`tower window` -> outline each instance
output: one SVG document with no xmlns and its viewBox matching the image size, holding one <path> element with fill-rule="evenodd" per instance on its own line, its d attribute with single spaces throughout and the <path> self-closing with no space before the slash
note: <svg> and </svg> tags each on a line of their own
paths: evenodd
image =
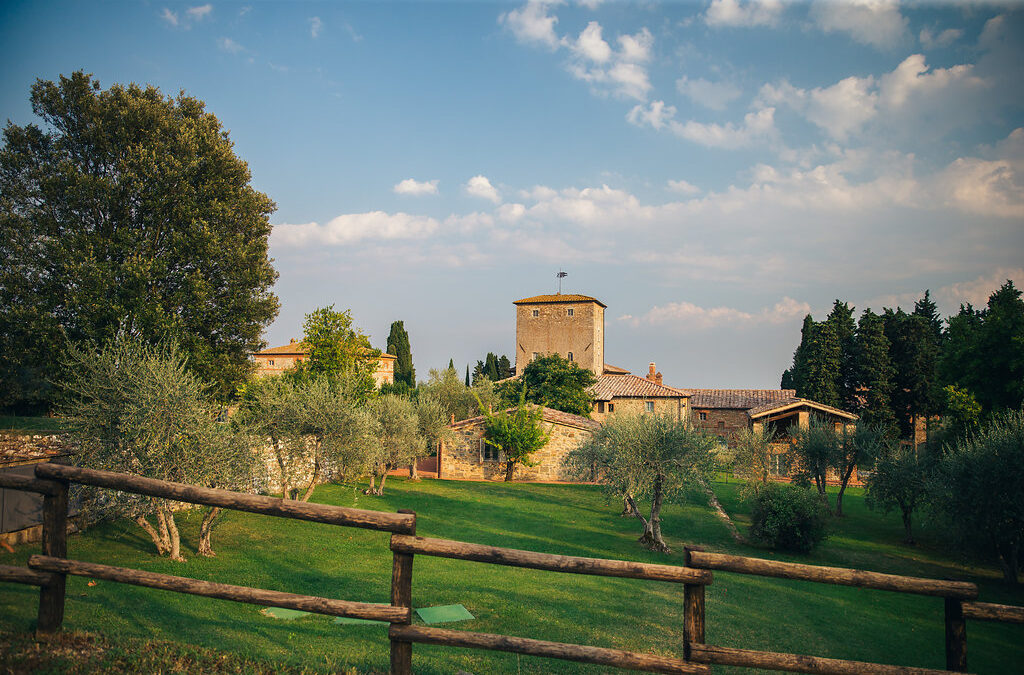
<svg viewBox="0 0 1024 675">
<path fill-rule="evenodd" d="M 567 357 L 568 361 L 572 362 L 574 359 L 573 354 L 572 352 L 568 352 Z"/>
<path fill-rule="evenodd" d="M 538 309 L 534 309 L 533 311 L 532 309 L 532 316 L 535 317 L 539 317 L 539 311 Z"/>
<path fill-rule="evenodd" d="M 568 308 L 567 311 L 567 316 L 572 317 L 574 316 L 574 308 Z"/>
<path fill-rule="evenodd" d="M 539 354 L 538 352 L 533 352 L 532 356 L 532 360 L 536 360 L 538 358 Z"/>
</svg>

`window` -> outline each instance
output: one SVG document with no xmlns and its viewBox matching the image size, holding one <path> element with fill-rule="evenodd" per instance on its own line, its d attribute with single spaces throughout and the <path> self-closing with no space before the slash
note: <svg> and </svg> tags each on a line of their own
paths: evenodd
<svg viewBox="0 0 1024 675">
<path fill-rule="evenodd" d="M 481 462 L 498 461 L 499 457 L 499 452 L 498 448 L 487 443 L 483 437 L 478 440 L 479 447 L 478 448 Z"/>
<path fill-rule="evenodd" d="M 608 405 L 608 411 L 609 413 L 613 413 L 614 411 L 614 403 L 609 402 Z"/>
<path fill-rule="evenodd" d="M 572 362 L 574 359 L 573 354 L 572 352 L 568 352 L 567 357 L 568 361 Z"/>
<path fill-rule="evenodd" d="M 645 405 L 645 411 L 649 413 L 653 413 L 654 411 L 654 402 L 652 401 L 646 401 L 644 405 Z"/>
<path fill-rule="evenodd" d="M 539 353 L 537 352 L 533 352 L 532 355 L 532 360 L 536 360 L 539 356 Z"/>
<path fill-rule="evenodd" d="M 725 425 L 724 421 L 719 421 L 717 425 L 717 429 L 720 434 L 724 434 L 725 432 Z"/>
<path fill-rule="evenodd" d="M 708 420 L 707 419 L 707 413 L 706 411 L 702 411 L 700 412 L 699 413 L 699 420 L 704 421 Z"/>
<path fill-rule="evenodd" d="M 602 401 L 598 401 L 597 404 L 597 412 L 600 413 L 604 413 L 605 411 L 605 403 Z"/>
<path fill-rule="evenodd" d="M 268 359 L 268 365 L 273 366 L 274 364 L 274 360 L 272 359 Z"/>
<path fill-rule="evenodd" d="M 535 317 L 539 317 L 539 311 L 538 309 L 534 309 L 533 311 L 532 309 L 532 316 Z"/>
<path fill-rule="evenodd" d="M 784 452 L 774 453 L 769 456 L 768 469 L 769 475 L 775 477 L 788 477 L 790 472 L 790 464 L 788 454 Z"/>
<path fill-rule="evenodd" d="M 568 308 L 567 311 L 567 316 L 572 317 L 574 316 L 574 308 Z"/>
</svg>

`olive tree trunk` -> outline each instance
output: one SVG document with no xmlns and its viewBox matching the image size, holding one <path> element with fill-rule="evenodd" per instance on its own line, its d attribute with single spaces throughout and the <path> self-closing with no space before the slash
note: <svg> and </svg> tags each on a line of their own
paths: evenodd
<svg viewBox="0 0 1024 675">
<path fill-rule="evenodd" d="M 216 555 L 212 548 L 211 541 L 211 534 L 214 521 L 222 511 L 221 507 L 211 507 L 205 514 L 201 523 L 199 540 L 197 548 L 197 552 L 201 555 L 208 557 L 212 557 Z"/>
</svg>

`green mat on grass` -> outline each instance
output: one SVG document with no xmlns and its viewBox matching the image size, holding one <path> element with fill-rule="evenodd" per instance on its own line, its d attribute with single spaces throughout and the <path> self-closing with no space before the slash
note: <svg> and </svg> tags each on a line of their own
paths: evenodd
<svg viewBox="0 0 1024 675">
<path fill-rule="evenodd" d="M 424 622 L 429 624 L 470 620 L 475 618 L 463 605 L 459 604 L 433 607 L 417 609 L 415 611 Z"/>
<path fill-rule="evenodd" d="M 309 615 L 310 612 L 277 607 L 268 607 L 260 611 L 265 615 L 278 619 L 291 620 Z"/>
</svg>

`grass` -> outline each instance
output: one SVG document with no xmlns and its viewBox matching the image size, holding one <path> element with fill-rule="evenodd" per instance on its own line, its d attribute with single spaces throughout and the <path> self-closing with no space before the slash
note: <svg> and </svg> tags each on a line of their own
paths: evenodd
<svg viewBox="0 0 1024 675">
<path fill-rule="evenodd" d="M 921 528 L 918 547 L 903 547 L 900 518 L 868 511 L 858 490 L 848 491 L 845 518 L 838 519 L 832 538 L 810 556 L 781 555 L 733 543 L 725 527 L 702 501 L 668 506 L 662 526 L 674 553 L 660 556 L 638 547 L 639 521 L 618 518 L 618 507 L 593 486 L 390 480 L 383 498 L 364 496 L 350 485 L 318 488 L 315 501 L 380 510 L 413 509 L 418 513 L 418 534 L 546 552 L 682 565 L 682 543 L 704 544 L 709 550 L 928 577 L 966 579 L 980 584 L 982 601 L 1024 604 L 1024 591 L 1003 584 L 995 570 L 952 557 L 934 529 Z M 463 603 L 477 619 L 448 627 L 681 656 L 682 646 L 682 587 L 667 583 L 562 574 L 416 556 L 412 599 L 416 607 Z M 943 606 L 940 599 L 716 572 L 707 594 L 707 641 L 712 644 L 935 668 L 944 667 Z M 338 625 L 319 615 L 284 622 L 261 615 L 258 607 L 103 582 L 88 587 L 86 578 L 69 577 L 65 629 L 99 634 L 112 643 L 150 640 L 179 645 L 188 650 L 220 649 L 241 663 L 274 663 L 284 670 L 386 672 L 389 666 L 386 626 Z M 388 602 L 391 564 L 386 534 L 231 512 L 214 534 L 215 559 L 192 556 L 182 565 L 154 555 L 143 533 L 132 523 L 109 523 L 69 538 L 69 557 L 236 584 L 370 602 Z M 414 666 L 416 673 L 484 673 L 605 672 L 601 668 L 500 653 L 415 645 Z M 1006 672 L 1009 664 L 1024 662 L 1021 627 L 971 621 L 967 629 L 971 672 Z M 34 621 L 38 595 L 34 587 L 0 586 L 0 631 L 25 631 Z M 721 502 L 741 525 L 750 517 L 734 484 L 716 484 Z M 185 551 L 194 550 L 199 513 L 182 514 Z M 22 564 L 37 546 L 23 546 L 13 554 L 0 553 L 0 564 Z"/>
<path fill-rule="evenodd" d="M 66 426 L 66 421 L 56 418 L 41 416 L 22 416 L 0 415 L 0 430 L 27 431 L 39 433 L 40 432 L 54 432 L 63 431 Z"/>
</svg>

